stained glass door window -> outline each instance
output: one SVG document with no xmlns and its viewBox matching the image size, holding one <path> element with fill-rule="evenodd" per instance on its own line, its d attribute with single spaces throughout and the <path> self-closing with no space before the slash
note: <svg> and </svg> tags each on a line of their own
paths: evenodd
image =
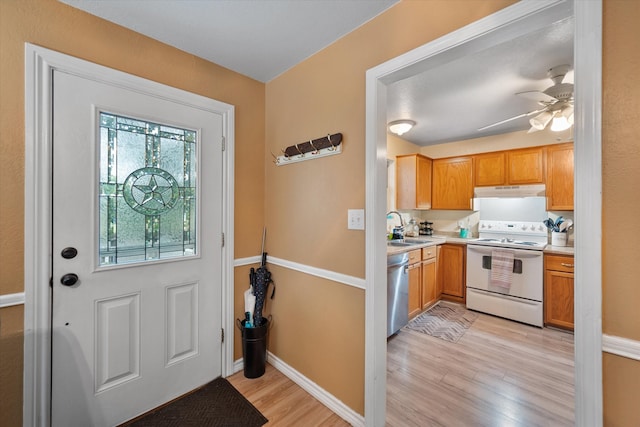
<svg viewBox="0 0 640 427">
<path fill-rule="evenodd" d="M 197 132 L 142 120 L 101 112 L 100 117 L 99 233 L 99 265 L 104 266 L 180 257 L 196 255 L 196 229 L 197 195 L 196 154 Z"/>
</svg>

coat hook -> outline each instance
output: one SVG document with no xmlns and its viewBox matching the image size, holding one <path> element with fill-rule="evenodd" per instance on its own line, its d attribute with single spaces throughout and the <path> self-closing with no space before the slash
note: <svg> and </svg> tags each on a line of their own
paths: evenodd
<svg viewBox="0 0 640 427">
<path fill-rule="evenodd" d="M 311 146 L 311 147 L 315 150 L 310 153 L 313 155 L 315 155 L 319 153 L 319 149 L 314 146 L 313 141 L 314 140 L 310 140 L 309 142 Z"/>
<path fill-rule="evenodd" d="M 289 160 L 289 155 L 286 153 L 287 152 L 281 149 L 280 151 L 281 151 L 286 160 Z"/>
<path fill-rule="evenodd" d="M 298 148 L 298 144 L 295 144 L 295 148 L 297 149 L 300 154 L 301 157 L 304 157 L 305 155 L 305 153 L 301 151 L 299 147 Z"/>
<path fill-rule="evenodd" d="M 270 153 L 274 159 L 273 162 L 273 163 L 277 165 L 278 163 L 279 165 L 279 160 L 277 156 L 271 151 L 270 152 Z"/>
<path fill-rule="evenodd" d="M 335 151 L 336 149 L 336 148 L 332 141 L 331 140 L 331 136 L 329 133 L 327 136 L 328 140 L 331 145 L 331 148 L 328 148 L 329 151 Z"/>
</svg>

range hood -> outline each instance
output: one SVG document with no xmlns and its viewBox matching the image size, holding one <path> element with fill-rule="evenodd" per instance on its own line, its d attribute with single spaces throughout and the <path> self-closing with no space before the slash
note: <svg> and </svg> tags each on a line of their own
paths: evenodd
<svg viewBox="0 0 640 427">
<path fill-rule="evenodd" d="M 485 187 L 474 187 L 474 198 L 504 198 L 527 197 L 545 197 L 545 184 L 535 184 L 533 185 L 521 185 L 507 186 Z"/>
</svg>

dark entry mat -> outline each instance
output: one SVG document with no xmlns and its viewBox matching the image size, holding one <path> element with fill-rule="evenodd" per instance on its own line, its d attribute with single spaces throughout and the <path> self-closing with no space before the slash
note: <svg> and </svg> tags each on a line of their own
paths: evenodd
<svg viewBox="0 0 640 427">
<path fill-rule="evenodd" d="M 181 427 L 186 426 L 213 427 L 217 426 L 226 427 L 260 427 L 269 421 L 237 390 L 225 378 L 218 378 L 192 393 L 176 400 L 150 413 L 123 425 L 129 427 Z"/>
</svg>

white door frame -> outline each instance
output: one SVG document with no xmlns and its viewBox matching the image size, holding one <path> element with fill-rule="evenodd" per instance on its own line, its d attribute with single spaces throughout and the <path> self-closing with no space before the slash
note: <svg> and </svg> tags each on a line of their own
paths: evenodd
<svg viewBox="0 0 640 427">
<path fill-rule="evenodd" d="M 574 55 L 575 79 L 575 192 L 576 244 L 575 293 L 575 421 L 578 426 L 601 426 L 603 421 L 602 402 L 602 298 L 601 253 L 602 158 L 601 127 L 602 52 L 602 0 L 581 1 L 563 0 L 540 0 L 536 1 L 522 1 L 369 70 L 366 76 L 366 224 L 366 277 L 365 326 L 365 418 L 367 426 L 383 426 L 385 422 L 386 390 L 386 318 L 379 313 L 386 313 L 386 246 L 382 232 L 386 227 L 386 108 L 387 85 L 417 73 L 421 67 L 432 67 L 454 55 L 460 55 L 475 49 L 480 45 L 497 41 L 495 31 L 507 29 L 508 37 L 514 37 L 519 32 L 531 32 L 531 26 L 541 25 L 554 15 L 573 8 L 575 23 Z"/>
<path fill-rule="evenodd" d="M 234 236 L 234 106 L 128 74 L 44 48 L 27 43 L 25 49 L 25 189 L 24 282 L 25 294 L 24 317 L 24 365 L 23 424 L 30 426 L 50 426 L 51 380 L 51 291 L 49 284 L 51 275 L 52 215 L 52 191 L 51 187 L 52 167 L 52 79 L 53 69 L 118 86 L 141 93 L 160 97 L 175 102 L 223 115 L 223 132 L 226 148 L 223 154 L 223 198 L 222 231 L 225 235 L 225 242 L 222 253 L 222 325 L 228 338 L 233 336 Z M 226 339 L 222 346 L 222 377 L 233 374 L 233 339 Z"/>
</svg>

